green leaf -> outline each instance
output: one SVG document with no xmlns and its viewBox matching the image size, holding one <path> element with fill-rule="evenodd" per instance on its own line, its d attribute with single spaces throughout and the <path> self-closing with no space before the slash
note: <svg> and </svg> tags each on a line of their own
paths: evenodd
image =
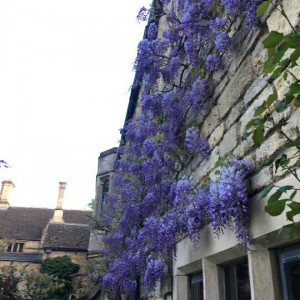
<svg viewBox="0 0 300 300">
<path fill-rule="evenodd" d="M 290 239 L 292 239 L 296 236 L 294 235 L 299 232 L 300 227 L 300 223 L 291 223 L 293 224 L 284 225 L 282 228 L 281 232 L 286 231 L 287 231 Z"/>
<path fill-rule="evenodd" d="M 282 193 L 279 189 L 273 194 L 272 194 L 268 200 L 268 204 L 270 204 L 279 200 L 282 194 Z"/>
<path fill-rule="evenodd" d="M 269 166 L 274 162 L 275 158 L 276 157 L 272 157 L 272 156 L 270 157 L 266 159 L 265 159 L 259 163 L 261 167 L 262 166 Z"/>
<path fill-rule="evenodd" d="M 300 47 L 294 51 L 291 55 L 290 58 L 293 63 L 296 63 L 300 56 Z"/>
<path fill-rule="evenodd" d="M 260 146 L 261 145 L 263 140 L 264 132 L 263 124 L 259 124 L 255 130 L 254 129 L 253 138 L 254 143 L 256 146 Z"/>
<path fill-rule="evenodd" d="M 291 195 L 289 199 L 291 202 L 297 193 L 297 190 L 295 190 Z"/>
<path fill-rule="evenodd" d="M 290 85 L 290 88 L 288 94 L 290 95 L 294 95 L 300 93 L 300 84 L 298 81 Z"/>
<path fill-rule="evenodd" d="M 262 40 L 264 41 L 262 42 L 265 48 L 271 48 L 278 45 L 283 39 L 284 38 L 283 34 L 276 31 L 271 31 L 266 39 Z"/>
<path fill-rule="evenodd" d="M 300 145 L 300 138 L 297 138 L 297 139 L 291 142 L 286 143 L 284 146 L 285 148 L 289 148 L 293 147 L 298 146 Z"/>
<path fill-rule="evenodd" d="M 285 101 L 283 99 L 283 101 L 279 103 L 276 107 L 276 111 L 279 113 L 283 112 L 285 110 L 289 107 L 289 104 Z"/>
<path fill-rule="evenodd" d="M 293 217 L 299 214 L 300 214 L 300 203 L 296 202 L 293 202 L 287 205 L 293 210 L 287 212 L 286 215 L 288 220 L 292 221 L 293 222 L 294 222 Z"/>
<path fill-rule="evenodd" d="M 293 202 L 287 205 L 293 210 L 295 210 L 299 211 L 300 214 L 300 203 L 298 202 Z"/>
<path fill-rule="evenodd" d="M 282 71 L 282 67 L 277 67 L 279 68 L 276 68 L 274 72 L 273 72 L 271 76 L 272 78 L 272 80 L 274 80 L 281 74 L 283 70 Z"/>
<path fill-rule="evenodd" d="M 286 82 L 288 75 L 288 73 L 286 72 L 284 72 L 283 77 Z"/>
<path fill-rule="evenodd" d="M 290 221 L 294 222 L 293 219 L 294 215 L 295 216 L 293 212 L 294 211 L 288 211 L 286 214 L 287 219 Z"/>
<path fill-rule="evenodd" d="M 295 33 L 293 32 L 288 35 L 284 37 L 284 40 L 289 44 L 287 45 L 291 48 L 298 48 L 300 45 L 300 33 L 298 32 Z"/>
<path fill-rule="evenodd" d="M 281 187 L 280 186 L 279 191 L 281 191 L 283 193 L 287 192 L 287 191 L 292 189 L 295 187 L 290 185 L 286 185 Z"/>
<path fill-rule="evenodd" d="M 273 202 L 265 206 L 265 211 L 272 216 L 277 216 L 281 214 L 284 210 L 285 208 L 286 200 L 283 200 L 279 201 Z"/>
<path fill-rule="evenodd" d="M 264 62 L 264 66 L 263 71 L 265 73 L 269 73 L 273 72 L 274 68 L 275 70 L 276 64 L 274 64 L 272 60 L 268 60 Z"/>
<path fill-rule="evenodd" d="M 274 57 L 273 62 L 276 63 L 280 63 L 281 67 L 286 65 L 286 68 L 289 63 L 290 63 L 290 60 L 291 59 L 287 58 L 281 61 L 281 59 L 284 55 L 285 53 L 289 48 L 288 44 L 286 43 L 280 43 L 279 45 L 275 47 L 275 52 L 273 56 Z"/>
<path fill-rule="evenodd" d="M 286 154 L 284 153 L 283 153 L 280 158 L 275 161 L 275 171 L 276 173 L 279 166 L 283 167 L 287 165 L 288 164 L 290 160 L 288 159 Z"/>
<path fill-rule="evenodd" d="M 268 0 L 263 2 L 259 5 L 258 6 L 256 11 L 257 17 L 261 17 L 266 11 L 269 5 L 270 1 Z"/>
<path fill-rule="evenodd" d="M 263 124 L 263 120 L 259 118 L 257 118 L 250 120 L 246 125 L 246 130 L 248 130 L 253 126 L 257 126 L 261 124 Z"/>
<path fill-rule="evenodd" d="M 294 100 L 294 102 L 293 102 L 296 107 L 299 108 L 300 106 L 300 95 L 298 95 Z"/>
<path fill-rule="evenodd" d="M 266 104 L 264 101 L 264 103 L 256 108 L 254 116 L 260 116 L 266 109 Z"/>
<path fill-rule="evenodd" d="M 266 101 L 266 106 L 269 107 L 277 100 L 277 95 L 274 93 L 270 95 L 269 96 Z"/>
<path fill-rule="evenodd" d="M 262 199 L 271 191 L 274 186 L 273 184 L 272 184 L 268 186 L 263 189 L 258 195 L 257 199 L 258 201 Z"/>
</svg>

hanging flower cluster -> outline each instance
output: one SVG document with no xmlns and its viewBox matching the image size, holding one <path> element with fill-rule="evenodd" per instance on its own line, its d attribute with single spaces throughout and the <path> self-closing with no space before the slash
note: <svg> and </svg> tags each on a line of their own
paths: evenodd
<svg viewBox="0 0 300 300">
<path fill-rule="evenodd" d="M 207 141 L 199 135 L 199 116 L 210 96 L 210 88 L 213 84 L 210 74 L 222 67 L 222 55 L 232 48 L 232 39 L 228 34 L 228 30 L 236 17 L 243 15 L 249 29 L 256 23 L 255 8 L 260 2 L 253 0 L 177 0 L 176 5 L 170 0 L 159 0 L 159 9 L 166 17 L 168 25 L 159 38 L 157 22 L 150 17 L 146 37 L 139 44 L 135 64 L 136 78 L 135 85 L 142 85 L 140 102 L 141 110 L 136 118 L 127 123 L 123 130 L 126 144 L 122 146 L 120 159 L 116 163 L 112 190 L 108 206 L 103 218 L 113 230 L 105 237 L 107 264 L 107 272 L 102 279 L 102 286 L 110 295 L 110 299 L 115 299 L 122 293 L 126 294 L 132 299 L 136 299 L 142 284 L 144 289 L 152 289 L 157 281 L 163 279 L 176 252 L 176 243 L 187 234 L 194 243 L 199 242 L 201 229 L 210 223 L 217 236 L 221 234 L 225 228 L 234 227 L 238 243 L 250 242 L 248 227 L 249 217 L 247 191 L 245 181 L 251 167 L 244 161 L 233 160 L 221 168 L 219 178 L 204 186 L 195 185 L 194 179 L 183 176 L 184 170 L 196 155 L 203 160 L 209 157 L 210 151 Z M 147 18 L 144 7 L 138 15 L 142 21 Z"/>
</svg>

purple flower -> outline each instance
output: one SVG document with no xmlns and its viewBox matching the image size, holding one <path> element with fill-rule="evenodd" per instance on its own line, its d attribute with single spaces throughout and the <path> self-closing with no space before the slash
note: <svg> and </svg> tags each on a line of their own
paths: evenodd
<svg viewBox="0 0 300 300">
<path fill-rule="evenodd" d="M 205 61 L 205 65 L 207 69 L 207 70 L 212 71 L 216 71 L 220 69 L 221 64 L 221 60 L 219 56 L 215 54 L 210 54 L 206 57 Z"/>
<path fill-rule="evenodd" d="M 147 35 L 147 39 L 150 40 L 155 40 L 157 36 L 158 29 L 157 25 L 154 22 L 150 23 L 150 24 L 148 28 Z"/>
<path fill-rule="evenodd" d="M 149 14 L 149 10 L 147 9 L 143 6 L 139 11 L 137 16 L 136 18 L 138 22 L 142 22 L 147 21 Z"/>
<path fill-rule="evenodd" d="M 217 34 L 215 38 L 215 44 L 217 48 L 220 52 L 223 52 L 230 49 L 231 48 L 232 40 L 226 33 L 222 32 L 218 34 Z"/>
<path fill-rule="evenodd" d="M 147 265 L 144 277 L 144 281 L 143 281 L 146 288 L 151 289 L 153 289 L 155 286 L 156 282 L 163 278 L 164 274 L 165 264 L 161 259 L 157 259 L 155 260 L 150 260 Z"/>
<path fill-rule="evenodd" d="M 186 134 L 185 142 L 187 147 L 191 153 L 199 153 L 203 159 L 207 158 L 210 152 L 210 150 L 207 141 L 204 139 L 199 137 L 199 129 L 195 127 L 191 127 L 187 129 Z"/>
</svg>

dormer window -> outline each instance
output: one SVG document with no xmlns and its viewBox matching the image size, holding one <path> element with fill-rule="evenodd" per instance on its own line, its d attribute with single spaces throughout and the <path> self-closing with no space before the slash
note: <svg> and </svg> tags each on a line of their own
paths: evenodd
<svg viewBox="0 0 300 300">
<path fill-rule="evenodd" d="M 20 253 L 23 252 L 24 247 L 24 243 L 11 243 L 13 244 L 9 244 L 6 249 L 6 252 Z"/>
</svg>

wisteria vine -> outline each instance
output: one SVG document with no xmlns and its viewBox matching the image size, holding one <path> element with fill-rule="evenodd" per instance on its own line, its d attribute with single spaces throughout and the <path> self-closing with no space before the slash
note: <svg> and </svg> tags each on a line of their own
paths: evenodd
<svg viewBox="0 0 300 300">
<path fill-rule="evenodd" d="M 210 151 L 207 141 L 200 136 L 199 130 L 202 120 L 198 118 L 208 102 L 213 84 L 211 73 L 222 68 L 222 56 L 232 48 L 232 39 L 228 33 L 231 26 L 238 17 L 242 16 L 249 31 L 257 23 L 256 8 L 260 1 L 252 0 L 176 0 L 158 0 L 153 2 L 151 11 L 142 8 L 137 17 L 142 21 L 148 18 L 148 28 L 144 39 L 139 43 L 135 67 L 136 77 L 134 85 L 141 86 L 140 111 L 134 119 L 127 123 L 123 131 L 126 142 L 120 150 L 121 155 L 116 164 L 111 193 L 102 221 L 111 227 L 111 231 L 105 238 L 106 247 L 104 253 L 107 258 L 107 271 L 102 280 L 102 287 L 110 295 L 110 299 L 118 299 L 120 294 L 126 294 L 132 299 L 138 299 L 142 285 L 145 290 L 153 289 L 157 281 L 161 280 L 170 272 L 169 267 L 176 252 L 176 244 L 182 237 L 187 236 L 195 243 L 199 242 L 201 229 L 210 223 L 217 236 L 226 228 L 233 226 L 238 243 L 250 243 L 248 228 L 249 218 L 246 178 L 250 171 L 250 165 L 244 161 L 233 159 L 219 169 L 220 176 L 208 184 L 196 184 L 193 179 L 184 175 L 185 167 L 197 156 L 203 160 L 209 157 Z M 164 17 L 167 25 L 163 32 L 158 33 L 160 17 Z"/>
</svg>

